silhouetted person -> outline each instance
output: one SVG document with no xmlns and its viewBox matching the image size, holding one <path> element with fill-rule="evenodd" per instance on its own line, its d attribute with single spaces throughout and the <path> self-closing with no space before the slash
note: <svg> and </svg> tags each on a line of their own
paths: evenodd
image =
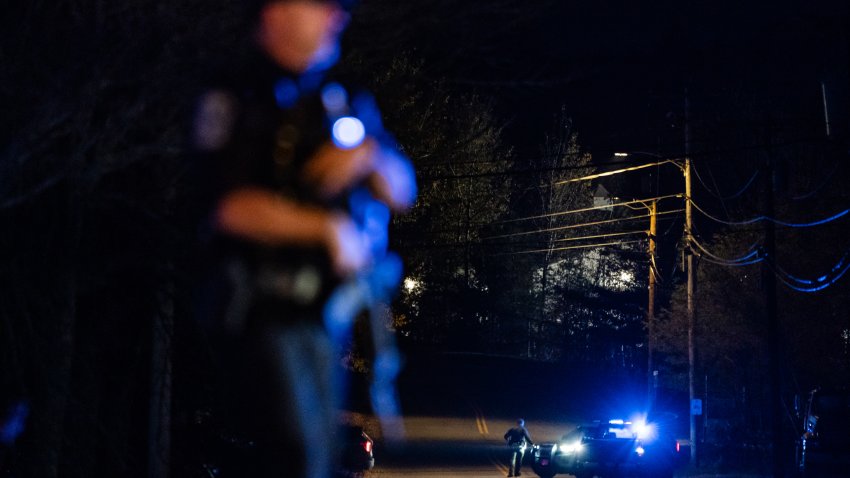
<svg viewBox="0 0 850 478">
<path fill-rule="evenodd" d="M 517 420 L 515 427 L 511 428 L 505 433 L 504 438 L 511 451 L 511 456 L 509 464 L 508 477 L 521 476 L 521 467 L 524 454 L 527 447 L 534 445 L 529 433 L 525 426 L 525 420 L 521 418 Z"/>
</svg>

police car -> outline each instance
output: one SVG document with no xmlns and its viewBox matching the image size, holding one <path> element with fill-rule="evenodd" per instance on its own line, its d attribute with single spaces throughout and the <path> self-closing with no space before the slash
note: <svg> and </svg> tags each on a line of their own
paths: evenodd
<svg viewBox="0 0 850 478">
<path fill-rule="evenodd" d="M 633 420 L 615 419 L 598 420 L 583 424 L 565 435 L 557 442 L 534 445 L 532 452 L 532 468 L 540 478 L 550 478 L 558 474 L 569 474 L 581 478 L 591 478 L 595 476 L 610 478 L 633 476 L 664 478 L 672 478 L 680 450 L 672 432 L 663 422 L 652 422 L 639 418 Z"/>
</svg>

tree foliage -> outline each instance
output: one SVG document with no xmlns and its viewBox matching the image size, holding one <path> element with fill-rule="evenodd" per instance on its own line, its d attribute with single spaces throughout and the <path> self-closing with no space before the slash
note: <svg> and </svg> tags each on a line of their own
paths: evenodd
<svg viewBox="0 0 850 478">
<path fill-rule="evenodd" d="M 2 465 L 23 475 L 41 476 L 119 474 L 137 477 L 146 470 L 148 400 L 151 382 L 151 349 L 161 338 L 152 334 L 154 323 L 173 320 L 176 281 L 180 283 L 178 257 L 191 240 L 179 215 L 185 187 L 183 140 L 192 92 L 202 70 L 200 59 L 222 46 L 209 39 L 231 40 L 235 26 L 224 3 L 194 2 L 131 4 L 100 2 L 13 2 L 4 12 L 0 48 L 4 53 L 0 98 L 4 106 L 0 160 L 0 218 L 2 222 L 4 258 L 0 342 L 2 406 L 23 399 L 32 408 L 27 428 L 14 452 L 8 452 Z M 195 14 L 202 5 L 209 14 L 198 19 Z"/>
</svg>

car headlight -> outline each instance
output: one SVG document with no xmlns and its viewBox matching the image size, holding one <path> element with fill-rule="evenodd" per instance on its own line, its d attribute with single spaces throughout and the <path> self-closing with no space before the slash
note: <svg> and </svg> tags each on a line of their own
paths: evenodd
<svg viewBox="0 0 850 478">
<path fill-rule="evenodd" d="M 564 443 L 560 444 L 559 449 L 561 453 L 566 454 L 572 454 L 579 453 L 583 447 L 581 442 L 576 442 L 572 443 Z"/>
<path fill-rule="evenodd" d="M 643 456 L 645 452 L 645 449 L 641 446 L 637 446 L 635 449 L 635 453 L 639 456 Z"/>
<path fill-rule="evenodd" d="M 651 440 L 655 438 L 657 433 L 656 429 L 654 425 L 640 421 L 636 422 L 632 425 L 632 429 L 635 433 L 637 438 L 641 440 Z"/>
</svg>

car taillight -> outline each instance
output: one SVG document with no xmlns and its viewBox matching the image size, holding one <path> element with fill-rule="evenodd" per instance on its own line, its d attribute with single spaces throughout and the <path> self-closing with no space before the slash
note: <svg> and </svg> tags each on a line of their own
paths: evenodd
<svg viewBox="0 0 850 478">
<path fill-rule="evenodd" d="M 681 450 L 681 446 L 679 442 L 677 440 L 676 447 L 676 451 L 678 454 Z"/>
<path fill-rule="evenodd" d="M 367 453 L 371 453 L 373 444 L 371 441 L 365 441 L 361 443 L 364 449 Z"/>
</svg>

